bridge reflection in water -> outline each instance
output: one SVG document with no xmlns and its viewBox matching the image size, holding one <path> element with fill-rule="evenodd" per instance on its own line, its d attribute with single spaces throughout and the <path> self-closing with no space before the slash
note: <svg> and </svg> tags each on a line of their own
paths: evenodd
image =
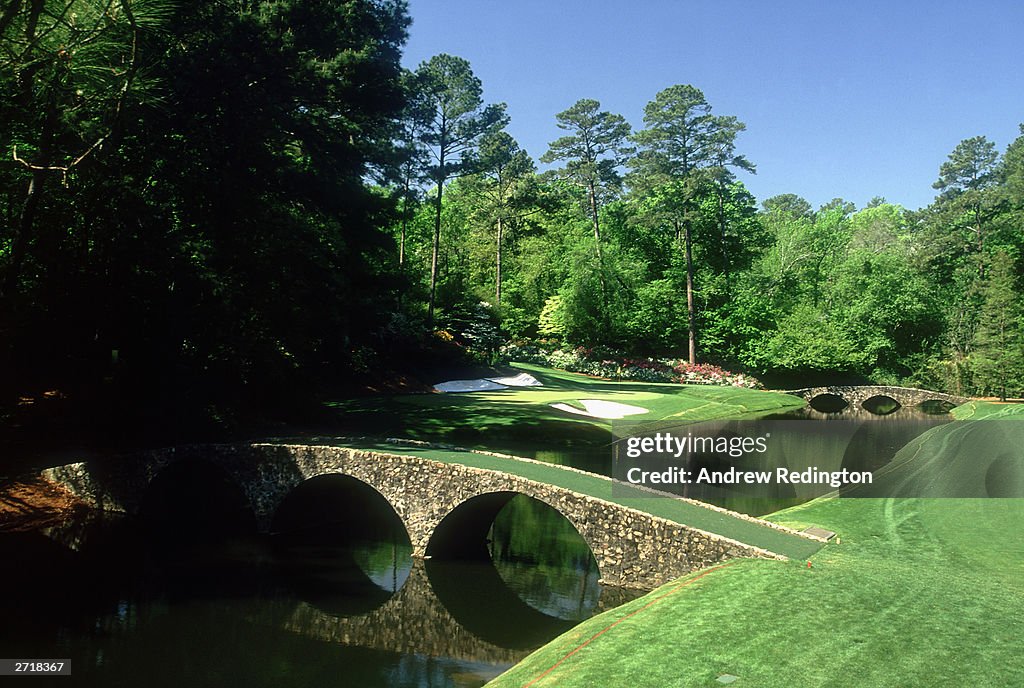
<svg viewBox="0 0 1024 688">
<path fill-rule="evenodd" d="M 447 657 L 467 662 L 501 665 L 512 665 L 538 647 L 573 626 L 577 621 L 552 616 L 529 605 L 510 588 L 491 565 L 472 565 L 413 560 L 404 584 L 396 594 L 375 610 L 361 615 L 339 616 L 304 600 L 292 605 L 285 615 L 278 609 L 268 609 L 266 619 L 289 631 L 312 639 L 397 653 Z M 640 592 L 606 588 L 591 613 L 597 613 L 614 607 L 638 596 Z"/>
<path fill-rule="evenodd" d="M 282 600 L 268 609 L 263 621 L 311 639 L 396 653 L 446 657 L 466 662 L 509 665 L 587 617 L 636 598 L 643 592 L 598 585 L 598 568 L 588 546 L 565 518 L 548 505 L 520 494 L 496 493 L 467 503 L 466 513 L 472 513 L 478 537 L 452 539 L 451 547 L 439 547 L 429 559 L 411 558 L 412 547 L 399 527 L 386 534 L 391 541 L 345 542 L 345 534 L 331 528 L 303 526 L 298 530 L 273 537 L 278 564 L 298 601 Z M 345 529 L 351 513 L 339 520 L 339 508 L 329 515 L 317 501 L 314 489 L 297 490 L 295 495 L 308 515 Z M 276 521 L 302 526 L 300 512 L 286 500 Z M 363 520 L 386 520 L 390 510 L 384 502 L 373 507 L 363 504 Z M 338 476 L 323 476 L 320 485 L 339 484 Z M 457 515 L 450 527 L 463 525 Z M 315 489 L 316 478 L 305 484 Z"/>
<path fill-rule="evenodd" d="M 168 539 L 130 519 L 98 519 L 92 525 L 70 522 L 48 532 L 50 544 L 62 543 L 68 558 L 102 569 L 85 575 L 66 562 L 61 568 L 68 576 L 108 580 L 111 590 L 92 596 L 94 607 L 62 625 L 97 629 L 69 646 L 81 685 L 109 685 L 112 670 L 128 674 L 148 657 L 161 667 L 171 663 L 161 653 L 190 657 L 189 677 L 169 669 L 179 685 L 193 685 L 194 672 L 245 664 L 251 673 L 279 671 L 274 662 L 286 664 L 304 655 L 312 664 L 338 666 L 342 656 L 360 668 L 349 667 L 345 685 L 480 685 L 584 618 L 617 606 L 643 593 L 597 585 L 597 571 L 589 550 L 565 519 L 547 505 L 518 496 L 497 513 L 493 526 L 485 533 L 489 541 L 484 560 L 413 559 L 408 541 L 354 541 L 327 524 L 319 529 L 305 526 L 288 535 L 230 534 L 212 542 L 197 537 Z M 419 678 L 381 683 L 373 677 L 391 672 Z M 314 490 L 297 494 L 318 514 Z M 531 537 L 539 531 L 546 545 L 537 549 Z M 290 515 L 294 525 L 302 521 L 297 510 Z M 323 483 L 336 490 L 339 482 L 326 479 Z M 425 678 L 439 671 L 450 678 Z M 279 685 L 310 685 L 303 680 Z"/>
<path fill-rule="evenodd" d="M 628 601 L 643 593 L 598 585 L 598 568 L 588 546 L 568 521 L 548 505 L 520 494 L 495 493 L 467 502 L 464 513 L 470 514 L 477 536 L 438 540 L 441 544 L 427 560 L 410 557 L 412 549 L 403 532 L 395 529 L 392 542 L 364 543 L 355 547 L 330 547 L 342 537 L 320 533 L 311 542 L 305 529 L 305 548 L 284 548 L 297 573 L 286 578 L 300 601 L 288 614 L 272 613 L 278 626 L 308 638 L 396 653 L 444 657 L 470 662 L 508 666 L 585 618 Z M 449 527 L 458 528 L 466 525 L 456 511 Z"/>
</svg>

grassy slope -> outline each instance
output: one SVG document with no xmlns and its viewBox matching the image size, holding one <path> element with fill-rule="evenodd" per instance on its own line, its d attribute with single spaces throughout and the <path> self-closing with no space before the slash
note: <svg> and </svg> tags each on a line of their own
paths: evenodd
<svg viewBox="0 0 1024 688">
<path fill-rule="evenodd" d="M 495 688 L 527 685 L 594 634 L 623 619 L 532 685 L 538 686 L 628 688 L 719 685 L 715 679 L 724 673 L 739 676 L 741 686 L 1024 686 L 1024 663 L 1020 651 L 1024 628 L 1024 499 L 823 498 L 776 514 L 776 520 L 793 526 L 815 523 L 838 532 L 843 541 L 816 554 L 811 570 L 795 562 L 743 561 L 669 585 L 642 598 L 584 623 L 542 648 L 489 685 Z M 959 430 L 952 425 L 931 430 L 926 442 L 947 443 Z M 1024 416 L 1024 407 L 1002 407 L 999 417 Z M 977 404 L 973 416 L 987 415 L 993 409 Z M 970 447 L 961 447 L 956 456 L 970 461 Z"/>
</svg>

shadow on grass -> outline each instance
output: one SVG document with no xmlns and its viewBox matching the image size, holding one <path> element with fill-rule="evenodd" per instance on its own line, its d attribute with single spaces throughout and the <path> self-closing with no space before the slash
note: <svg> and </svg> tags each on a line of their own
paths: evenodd
<svg viewBox="0 0 1024 688">
<path fill-rule="evenodd" d="M 529 441 L 539 446 L 562 447 L 607 445 L 612 439 L 607 425 L 573 419 L 561 419 L 527 402 L 513 404 L 505 401 L 490 401 L 451 395 L 416 395 L 407 397 L 386 397 L 333 402 L 328 405 L 336 414 L 337 429 L 345 433 L 360 435 L 391 436 L 439 442 L 456 442 L 476 446 L 495 446 L 494 442 L 513 444 Z"/>
</svg>

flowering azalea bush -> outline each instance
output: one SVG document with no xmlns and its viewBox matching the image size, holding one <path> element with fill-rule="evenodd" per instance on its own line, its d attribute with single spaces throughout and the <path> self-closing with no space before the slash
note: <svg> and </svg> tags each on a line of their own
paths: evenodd
<svg viewBox="0 0 1024 688">
<path fill-rule="evenodd" d="M 699 364 L 691 365 L 685 361 L 680 360 L 671 365 L 678 382 L 686 384 L 709 384 L 735 386 L 753 389 L 762 387 L 760 383 L 754 377 L 740 373 L 733 373 L 711 364 Z"/>
<path fill-rule="evenodd" d="M 548 365 L 548 354 L 545 350 L 538 346 L 527 344 L 521 344 L 513 342 L 508 342 L 500 347 L 498 352 L 500 360 L 511 361 L 516 361 L 540 365 Z"/>
<path fill-rule="evenodd" d="M 614 363 L 614 369 L 610 370 L 606 376 L 615 379 L 634 380 L 648 382 L 675 382 L 671 367 L 664 362 L 653 359 L 627 358 Z"/>
<path fill-rule="evenodd" d="M 530 363 L 617 380 L 690 384 L 704 384 L 741 387 L 753 389 L 762 387 L 756 379 L 746 374 L 730 372 L 711 364 L 692 365 L 682 360 L 643 358 L 627 358 L 613 350 L 577 348 L 570 350 L 555 349 L 549 352 L 538 346 L 509 343 L 501 348 L 500 353 L 504 360 Z"/>
</svg>

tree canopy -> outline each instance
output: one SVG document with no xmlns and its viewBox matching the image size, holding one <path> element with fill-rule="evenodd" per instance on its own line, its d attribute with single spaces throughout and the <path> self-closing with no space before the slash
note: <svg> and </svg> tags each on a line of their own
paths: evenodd
<svg viewBox="0 0 1024 688">
<path fill-rule="evenodd" d="M 205 409 L 284 404 L 304 391 L 348 383 L 357 376 L 444 341 L 480 363 L 493 363 L 502 341 L 638 357 L 677 357 L 752 372 L 778 383 L 841 379 L 923 385 L 959 393 L 1018 394 L 1024 384 L 1020 301 L 1024 266 L 1024 134 L 1004 149 L 982 136 L 966 138 L 936 165 L 935 201 L 914 212 L 875 197 L 863 209 L 839 197 L 816 209 L 796 193 L 755 200 L 740 177 L 756 170 L 744 152 L 740 117 L 717 113 L 696 85 L 673 84 L 652 95 L 638 130 L 590 97 L 551 116 L 563 133 L 539 159 L 551 168 L 541 173 L 509 132 L 505 105 L 485 103 L 483 84 L 464 58 L 440 53 L 410 72 L 399 65 L 410 17 L 401 0 L 174 3 L 161 0 L 42 0 L 0 4 L 0 342 L 6 399 L 25 390 L 59 389 L 86 399 L 130 398 L 144 389 L 166 389 L 169 406 L 190 398 Z"/>
</svg>

